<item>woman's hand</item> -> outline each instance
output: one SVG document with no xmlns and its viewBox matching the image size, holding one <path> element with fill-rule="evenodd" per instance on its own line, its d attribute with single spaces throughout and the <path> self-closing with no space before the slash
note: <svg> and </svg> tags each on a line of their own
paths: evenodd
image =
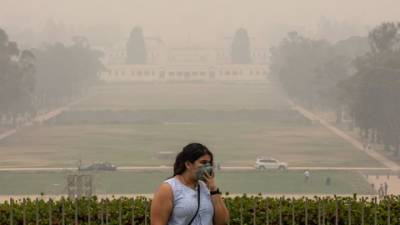
<svg viewBox="0 0 400 225">
<path fill-rule="evenodd" d="M 215 174 L 213 171 L 211 175 L 207 173 L 204 174 L 204 177 L 207 185 L 210 191 L 216 191 L 217 188 L 215 180 Z"/>
</svg>

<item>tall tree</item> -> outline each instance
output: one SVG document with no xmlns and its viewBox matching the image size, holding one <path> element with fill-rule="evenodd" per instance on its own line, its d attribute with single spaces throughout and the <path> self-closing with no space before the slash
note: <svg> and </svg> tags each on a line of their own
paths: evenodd
<svg viewBox="0 0 400 225">
<path fill-rule="evenodd" d="M 34 62 L 35 56 L 29 51 L 25 50 L 21 52 L 19 50 L 16 42 L 9 41 L 8 36 L 4 30 L 0 29 L 0 114 L 8 114 L 14 122 L 14 118 L 20 114 L 32 113 L 32 102 L 34 82 L 34 75 L 35 71 Z"/>
<path fill-rule="evenodd" d="M 348 76 L 348 65 L 345 56 L 335 52 L 334 46 L 323 40 L 313 40 L 304 37 L 295 32 L 290 32 L 285 39 L 283 39 L 280 45 L 271 49 L 270 67 L 272 74 L 282 85 L 291 97 L 296 99 L 309 106 L 319 106 L 337 108 L 337 103 L 333 95 L 337 82 Z"/>
<path fill-rule="evenodd" d="M 395 150 L 396 155 L 400 156 L 400 120 L 398 116 L 400 113 L 400 102 L 398 99 L 400 95 L 400 25 L 395 23 L 383 23 L 375 28 L 370 32 L 368 37 L 371 48 L 371 52 L 357 58 L 354 62 L 356 69 L 355 75 L 350 79 L 346 81 L 341 85 L 347 87 L 348 98 L 351 111 L 357 126 L 360 127 L 361 135 L 366 138 L 374 142 L 379 142 L 383 143 L 387 146 L 392 146 Z"/>
<path fill-rule="evenodd" d="M 138 27 L 134 27 L 131 32 L 127 43 L 127 58 L 126 60 L 127 64 L 146 64 L 147 62 L 147 52 L 144 38 L 142 30 L 142 28 Z"/>
<path fill-rule="evenodd" d="M 98 72 L 104 68 L 99 59 L 101 55 L 101 53 L 91 48 L 88 40 L 84 37 L 77 37 L 79 36 L 73 38 L 73 43 L 71 46 L 67 46 L 61 43 L 57 43 L 49 45 L 44 48 L 34 50 L 37 60 L 37 89 L 36 93 L 42 105 L 52 105 L 61 103 L 69 98 L 81 95 L 88 87 L 96 82 Z"/>
<path fill-rule="evenodd" d="M 248 31 L 243 28 L 241 28 L 236 31 L 232 44 L 231 51 L 231 60 L 233 64 L 249 64 L 253 61 L 251 59 L 250 40 L 247 32 Z"/>
</svg>

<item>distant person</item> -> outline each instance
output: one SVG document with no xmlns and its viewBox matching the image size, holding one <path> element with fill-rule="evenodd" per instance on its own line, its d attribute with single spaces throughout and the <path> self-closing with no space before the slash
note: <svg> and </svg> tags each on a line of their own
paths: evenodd
<svg viewBox="0 0 400 225">
<path fill-rule="evenodd" d="M 331 178 L 329 177 L 327 177 L 325 183 L 326 186 L 330 186 L 331 184 Z"/>
<path fill-rule="evenodd" d="M 197 143 L 191 143 L 184 147 L 182 151 L 177 155 L 174 165 L 173 176 L 162 183 L 154 195 L 151 205 L 151 225 L 224 225 L 228 223 L 229 217 L 229 212 L 222 198 L 221 193 L 217 187 L 215 180 L 214 172 L 209 168 L 213 166 L 213 155 L 204 145 Z"/>
<path fill-rule="evenodd" d="M 388 195 L 388 186 L 387 182 L 384 182 L 384 192 L 385 196 Z"/>
<path fill-rule="evenodd" d="M 216 170 L 219 171 L 221 170 L 221 166 L 220 163 L 216 163 Z"/>
<path fill-rule="evenodd" d="M 378 194 L 379 198 L 383 198 L 384 194 L 384 191 L 383 184 L 380 184 L 380 186 L 378 190 Z"/>
<path fill-rule="evenodd" d="M 307 169 L 304 173 L 304 180 L 306 183 L 309 179 L 310 177 L 310 173 Z"/>
</svg>

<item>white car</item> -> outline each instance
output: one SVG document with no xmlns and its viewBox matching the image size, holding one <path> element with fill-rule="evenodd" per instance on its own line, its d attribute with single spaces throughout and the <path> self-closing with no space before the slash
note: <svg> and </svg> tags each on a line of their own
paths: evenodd
<svg viewBox="0 0 400 225">
<path fill-rule="evenodd" d="M 281 162 L 273 158 L 267 157 L 258 157 L 255 164 L 255 168 L 258 170 L 265 170 L 269 169 L 276 170 L 281 170 L 281 171 L 289 169 L 287 163 L 283 162 Z"/>
</svg>

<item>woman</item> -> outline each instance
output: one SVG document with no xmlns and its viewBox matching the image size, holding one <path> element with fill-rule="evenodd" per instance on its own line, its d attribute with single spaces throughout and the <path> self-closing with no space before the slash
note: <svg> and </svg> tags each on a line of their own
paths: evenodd
<svg viewBox="0 0 400 225">
<path fill-rule="evenodd" d="M 191 143 L 184 147 L 182 151 L 177 156 L 174 165 L 174 173 L 172 177 L 161 184 L 154 196 L 151 207 L 151 225 L 158 225 L 224 225 L 228 223 L 229 217 L 229 213 L 225 205 L 220 192 L 216 185 L 214 173 L 209 174 L 205 173 L 202 180 L 199 179 L 199 170 L 207 164 L 213 165 L 213 155 L 204 145 L 197 143 Z"/>
</svg>

